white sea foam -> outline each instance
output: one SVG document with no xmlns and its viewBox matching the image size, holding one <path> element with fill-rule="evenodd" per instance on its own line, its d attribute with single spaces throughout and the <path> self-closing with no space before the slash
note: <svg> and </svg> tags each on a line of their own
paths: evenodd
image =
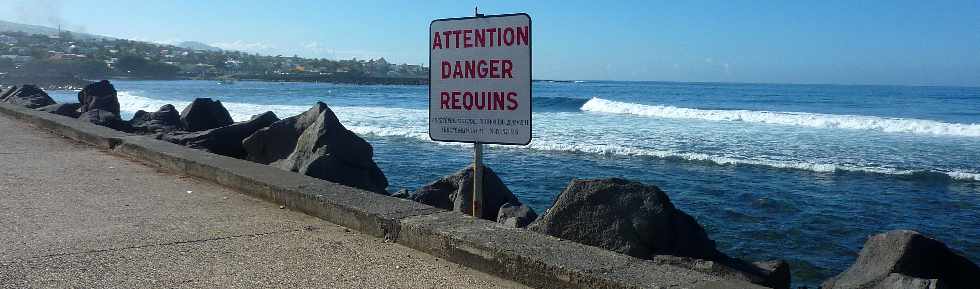
<svg viewBox="0 0 980 289">
<path fill-rule="evenodd" d="M 577 153 L 613 156 L 646 157 L 708 163 L 725 166 L 738 166 L 745 165 L 808 171 L 820 173 L 851 172 L 882 174 L 902 176 L 919 175 L 944 175 L 953 180 L 962 181 L 980 181 L 980 173 L 974 172 L 924 170 L 907 170 L 882 167 L 872 167 L 816 162 L 771 160 L 738 156 L 724 156 L 693 152 L 662 150 L 603 144 L 592 144 L 582 140 L 560 138 L 552 140 L 536 140 L 526 146 L 507 146 L 489 145 L 495 149 L 509 149 Z M 426 131 L 426 110 L 401 108 L 332 106 L 332 108 L 348 129 L 360 135 L 371 137 L 396 137 L 449 146 L 467 146 L 470 144 L 438 142 L 431 141 Z M 223 102 L 235 121 L 249 120 L 252 116 L 268 111 L 274 111 L 281 119 L 307 111 L 308 106 L 284 105 L 262 105 L 246 103 Z M 123 90 L 118 94 L 122 111 L 131 114 L 138 110 L 155 111 L 165 104 L 172 104 L 179 110 L 191 102 L 185 101 L 162 100 L 144 97 Z M 631 107 L 626 110 L 649 106 L 615 102 L 594 98 L 584 105 L 582 110 L 593 111 L 597 107 L 607 108 L 622 106 Z M 679 108 L 661 107 L 666 108 L 702 112 L 706 111 Z M 752 113 L 769 113 L 767 112 L 748 112 Z"/>
<path fill-rule="evenodd" d="M 594 97 L 585 103 L 580 109 L 584 111 L 593 112 L 637 115 L 638 116 L 677 119 L 693 119 L 702 120 L 759 123 L 808 127 L 880 131 L 890 133 L 905 133 L 929 135 L 938 135 L 980 137 L 980 124 L 970 124 L 948 123 L 930 120 L 851 115 L 820 114 L 816 113 L 756 111 L 748 110 L 715 110 L 684 108 L 671 106 L 657 105 L 649 105 L 615 101 Z"/>
<path fill-rule="evenodd" d="M 234 121 L 243 121 L 251 119 L 251 117 L 268 111 L 272 111 L 281 118 L 292 116 L 308 110 L 312 106 L 278 105 L 259 105 L 250 103 L 222 102 L 222 104 L 229 112 Z M 119 91 L 118 96 L 121 111 L 130 115 L 138 110 L 142 110 L 150 112 L 157 111 L 162 105 L 171 104 L 179 111 L 180 111 L 192 102 L 188 101 L 162 100 L 140 96 L 135 93 L 128 91 Z"/>
<path fill-rule="evenodd" d="M 759 166 L 782 169 L 792 169 L 822 173 L 849 172 L 893 175 L 900 176 L 927 175 L 944 175 L 952 180 L 965 181 L 980 181 L 980 173 L 972 172 L 924 170 L 911 170 L 882 167 L 874 167 L 802 161 L 783 161 L 711 155 L 702 153 L 685 152 L 624 147 L 613 145 L 598 145 L 566 144 L 543 141 L 536 141 L 526 147 L 534 150 L 609 155 L 649 157 L 663 159 L 674 159 L 687 161 L 706 162 L 724 166 L 738 166 L 742 165 Z"/>
</svg>

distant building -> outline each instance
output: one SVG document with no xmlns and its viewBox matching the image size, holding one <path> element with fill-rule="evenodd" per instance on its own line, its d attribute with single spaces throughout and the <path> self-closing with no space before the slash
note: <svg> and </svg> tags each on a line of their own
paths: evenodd
<svg viewBox="0 0 980 289">
<path fill-rule="evenodd" d="M 241 61 L 233 59 L 229 59 L 225 61 L 225 63 L 226 67 L 236 69 L 240 68 L 240 67 L 242 63 Z"/>
<path fill-rule="evenodd" d="M 13 55 L 0 55 L 0 58 L 13 60 L 12 61 L 15 63 L 24 63 L 29 62 L 33 60 L 33 57 L 29 56 Z"/>
<path fill-rule="evenodd" d="M 13 45 L 17 44 L 18 42 L 18 40 L 14 37 L 13 37 L 6 35 L 0 35 L 0 44 Z"/>
<path fill-rule="evenodd" d="M 8 51 L 9 53 L 14 55 L 29 56 L 31 51 L 28 48 L 24 47 L 11 47 Z"/>
</svg>

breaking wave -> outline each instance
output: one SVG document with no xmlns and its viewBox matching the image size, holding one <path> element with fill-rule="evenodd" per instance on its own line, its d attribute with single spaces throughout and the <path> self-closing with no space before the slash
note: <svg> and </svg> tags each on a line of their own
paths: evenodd
<svg viewBox="0 0 980 289">
<path fill-rule="evenodd" d="M 737 166 L 741 165 L 758 166 L 780 169 L 790 169 L 808 171 L 820 173 L 838 173 L 847 172 L 890 175 L 920 179 L 943 179 L 959 181 L 980 181 L 980 173 L 970 172 L 926 170 L 910 170 L 881 167 L 866 167 L 862 166 L 801 161 L 782 161 L 723 156 L 718 156 L 700 153 L 634 148 L 611 145 L 599 145 L 565 144 L 545 142 L 534 142 L 526 147 L 534 150 L 579 153 L 602 155 L 648 157 L 660 159 L 710 163 L 715 165 L 730 166 Z"/>
<path fill-rule="evenodd" d="M 605 156 L 645 157 L 690 162 L 700 162 L 723 166 L 758 166 L 779 169 L 788 169 L 824 173 L 860 173 L 894 175 L 902 178 L 980 182 L 980 172 L 973 172 L 903 169 L 801 161 L 790 161 L 770 160 L 738 156 L 719 156 L 702 153 L 638 148 L 615 145 L 601 145 L 567 139 L 563 141 L 536 140 L 526 146 L 505 146 L 489 145 L 495 149 L 508 150 L 527 150 L 547 152 L 576 153 Z M 415 141 L 451 146 L 471 146 L 461 143 L 432 142 L 426 131 L 426 109 L 346 106 L 331 106 L 348 129 L 362 136 L 403 138 Z M 581 106 L 584 111 L 610 110 L 623 106 L 620 113 L 628 113 L 661 117 L 650 114 L 658 110 L 693 118 L 698 115 L 708 115 L 699 119 L 719 118 L 726 112 L 739 113 L 732 111 L 699 110 L 623 103 L 594 98 Z M 223 102 L 235 121 L 243 121 L 267 111 L 274 111 L 281 119 L 307 111 L 310 106 L 286 105 L 271 105 L 230 102 Z M 165 100 L 143 97 L 122 90 L 119 94 L 121 110 L 130 117 L 136 110 L 155 111 L 165 104 L 172 104 L 180 111 L 191 101 Z M 800 114 L 741 111 L 747 115 L 760 114 L 777 118 L 786 115 L 795 116 Z M 867 118 L 873 117 L 822 115 L 811 115 L 815 117 L 844 118 L 850 117 Z M 555 99 L 549 100 L 567 105 L 572 99 Z M 688 111 L 686 115 L 675 111 Z M 746 121 L 740 120 L 718 119 L 730 121 Z"/>
<path fill-rule="evenodd" d="M 534 111 L 541 112 L 571 112 L 578 111 L 590 99 L 581 98 L 559 97 L 535 97 L 533 100 Z"/>
<path fill-rule="evenodd" d="M 224 102 L 223 100 L 222 104 L 229 112 L 234 121 L 243 121 L 251 119 L 251 117 L 268 111 L 273 111 L 278 117 L 282 118 L 292 116 L 308 110 L 312 106 L 278 105 L 260 105 L 248 103 Z M 152 112 L 156 111 L 166 104 L 172 104 L 179 112 L 192 102 L 191 101 L 171 100 L 165 100 L 143 97 L 128 91 L 119 91 L 118 98 L 123 119 L 129 119 L 136 111 L 141 110 Z"/>
<path fill-rule="evenodd" d="M 797 112 L 782 112 L 739 110 L 719 110 L 697 109 L 658 105 L 650 105 L 613 101 L 594 97 L 581 106 L 582 111 L 591 112 L 610 113 L 674 119 L 694 119 L 701 120 L 758 123 L 820 128 L 863 130 L 869 130 L 890 133 L 905 133 L 925 135 L 935 135 L 980 137 L 980 124 L 970 124 L 948 123 L 930 120 L 851 115 L 843 115 Z"/>
<path fill-rule="evenodd" d="M 597 145 L 580 143 L 566 144 L 562 143 L 537 140 L 526 146 L 509 146 L 487 145 L 495 149 L 508 150 L 528 150 L 548 152 L 573 153 L 606 156 L 646 157 L 650 158 L 688 162 L 699 162 L 722 166 L 750 166 L 807 171 L 818 173 L 857 173 L 891 175 L 903 178 L 926 180 L 939 180 L 980 182 L 980 173 L 972 172 L 902 169 L 801 161 L 782 161 L 736 157 L 721 156 L 699 153 L 635 148 L 613 145 Z M 423 129 L 387 128 L 368 126 L 348 126 L 349 129 L 360 135 L 380 137 L 400 137 L 422 142 L 432 142 Z M 467 147 L 471 144 L 436 142 L 441 145 L 454 145 Z"/>
</svg>

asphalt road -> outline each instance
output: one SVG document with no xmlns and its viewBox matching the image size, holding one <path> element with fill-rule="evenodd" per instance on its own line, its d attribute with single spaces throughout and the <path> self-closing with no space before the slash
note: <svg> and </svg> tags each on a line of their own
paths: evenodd
<svg viewBox="0 0 980 289">
<path fill-rule="evenodd" d="M 331 223 L 260 200 L 208 182 L 162 171 L 41 130 L 0 115 L 0 288 L 156 288 L 167 287 L 190 288 L 286 288 L 299 287 L 334 288 L 524 288 L 520 284 L 498 278 L 392 243 L 352 231 Z"/>
</svg>

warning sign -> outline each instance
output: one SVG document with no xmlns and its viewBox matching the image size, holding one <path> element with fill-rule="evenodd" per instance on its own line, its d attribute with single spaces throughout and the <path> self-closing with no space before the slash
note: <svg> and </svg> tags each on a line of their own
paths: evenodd
<svg viewBox="0 0 980 289">
<path fill-rule="evenodd" d="M 429 135 L 432 140 L 440 141 L 527 145 L 531 139 L 531 115 L 532 109 L 531 86 L 531 21 L 529 15 L 521 13 L 435 20 L 430 25 L 429 41 L 430 57 L 429 120 Z"/>
</svg>

